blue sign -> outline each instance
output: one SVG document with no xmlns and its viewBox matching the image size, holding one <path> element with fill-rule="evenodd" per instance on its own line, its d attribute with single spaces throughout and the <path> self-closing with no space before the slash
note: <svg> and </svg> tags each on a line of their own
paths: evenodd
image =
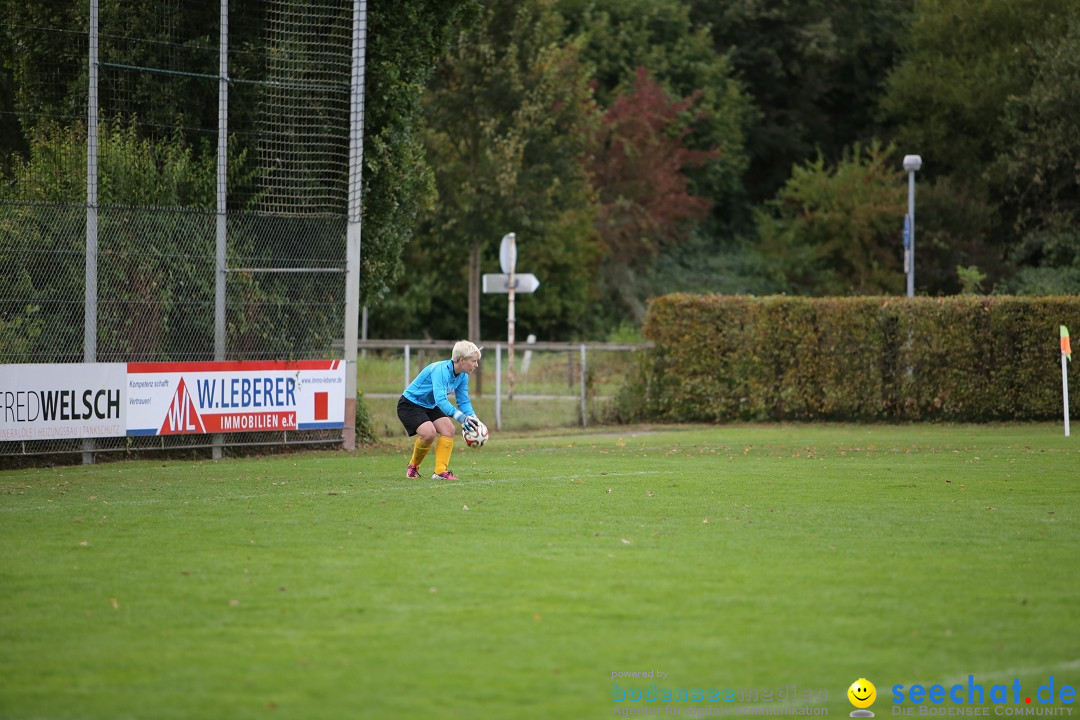
<svg viewBox="0 0 1080 720">
<path fill-rule="evenodd" d="M 903 232 L 903 246 L 905 250 L 910 250 L 911 232 L 911 218 L 909 214 L 905 214 Z"/>
</svg>

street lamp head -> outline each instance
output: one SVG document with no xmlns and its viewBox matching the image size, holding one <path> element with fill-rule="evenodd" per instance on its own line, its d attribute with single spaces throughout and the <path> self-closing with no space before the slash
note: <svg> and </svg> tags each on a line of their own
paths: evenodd
<svg viewBox="0 0 1080 720">
<path fill-rule="evenodd" d="M 911 172 L 920 170 L 922 163 L 922 158 L 918 155 L 906 155 L 903 159 L 903 166 L 906 171 Z"/>
</svg>

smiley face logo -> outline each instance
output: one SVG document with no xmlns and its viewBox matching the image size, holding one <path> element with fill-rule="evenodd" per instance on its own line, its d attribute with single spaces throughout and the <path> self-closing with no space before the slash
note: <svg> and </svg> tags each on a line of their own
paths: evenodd
<svg viewBox="0 0 1080 720">
<path fill-rule="evenodd" d="M 865 709 L 872 705 L 876 699 L 876 688 L 872 683 L 864 678 L 860 678 L 851 685 L 848 690 L 848 696 L 849 700 L 855 708 Z"/>
</svg>

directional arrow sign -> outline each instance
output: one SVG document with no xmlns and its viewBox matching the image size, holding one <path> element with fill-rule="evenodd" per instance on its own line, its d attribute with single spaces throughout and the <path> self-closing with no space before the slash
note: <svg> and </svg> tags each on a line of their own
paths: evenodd
<svg viewBox="0 0 1080 720">
<path fill-rule="evenodd" d="M 508 293 L 510 288 L 508 274 L 483 274 L 483 293 Z M 540 283 L 534 274 L 526 273 L 516 273 L 514 287 L 515 293 L 532 293 L 538 288 Z"/>
</svg>

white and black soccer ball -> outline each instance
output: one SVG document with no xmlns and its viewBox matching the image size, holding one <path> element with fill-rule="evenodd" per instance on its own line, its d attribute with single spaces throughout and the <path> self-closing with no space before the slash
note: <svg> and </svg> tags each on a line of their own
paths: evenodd
<svg viewBox="0 0 1080 720">
<path fill-rule="evenodd" d="M 488 441 L 490 434 L 488 428 L 483 422 L 478 420 L 474 429 L 471 431 L 463 427 L 462 430 L 462 436 L 465 442 L 469 447 L 478 448 L 483 446 Z"/>
</svg>

